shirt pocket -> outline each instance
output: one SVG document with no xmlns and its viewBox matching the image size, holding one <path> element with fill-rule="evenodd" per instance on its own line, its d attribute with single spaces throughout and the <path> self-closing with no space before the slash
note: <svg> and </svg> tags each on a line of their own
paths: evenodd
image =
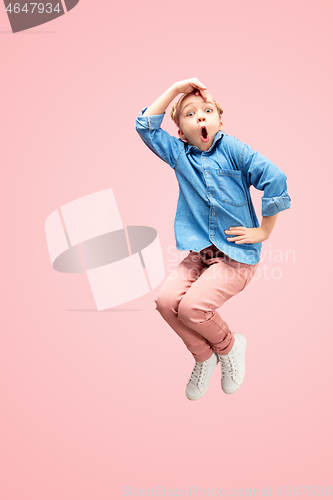
<svg viewBox="0 0 333 500">
<path fill-rule="evenodd" d="M 218 176 L 219 186 L 221 194 L 222 201 L 234 206 L 242 206 L 247 204 L 247 199 L 242 180 L 242 173 L 239 171 L 221 169 L 217 172 Z"/>
</svg>

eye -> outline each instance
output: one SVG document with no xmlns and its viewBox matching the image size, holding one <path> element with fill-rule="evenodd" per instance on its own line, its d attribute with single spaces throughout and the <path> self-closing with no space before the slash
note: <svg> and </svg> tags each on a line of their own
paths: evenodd
<svg viewBox="0 0 333 500">
<path fill-rule="evenodd" d="M 207 108 L 205 111 L 213 112 L 214 111 L 210 108 Z"/>
<path fill-rule="evenodd" d="M 191 114 L 195 114 L 191 111 L 187 113 L 187 116 L 190 116 Z"/>
</svg>

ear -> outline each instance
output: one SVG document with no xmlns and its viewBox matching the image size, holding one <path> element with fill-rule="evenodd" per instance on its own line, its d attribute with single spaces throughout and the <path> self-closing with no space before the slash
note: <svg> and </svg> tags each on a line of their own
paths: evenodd
<svg viewBox="0 0 333 500">
<path fill-rule="evenodd" d="M 186 136 L 184 134 L 179 128 L 178 130 L 178 134 L 181 140 L 185 143 L 187 142 Z"/>
<path fill-rule="evenodd" d="M 222 121 L 220 121 L 219 128 L 219 130 L 223 130 L 223 125 Z"/>
</svg>

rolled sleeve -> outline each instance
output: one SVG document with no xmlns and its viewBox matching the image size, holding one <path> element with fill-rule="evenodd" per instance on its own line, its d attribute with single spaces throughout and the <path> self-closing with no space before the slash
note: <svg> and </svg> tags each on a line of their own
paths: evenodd
<svg viewBox="0 0 333 500">
<path fill-rule="evenodd" d="M 136 120 L 137 131 L 142 130 L 148 129 L 149 130 L 159 129 L 161 125 L 165 115 L 165 111 L 163 114 L 157 115 L 149 115 L 143 116 L 143 115 L 148 108 L 149 107 L 146 107 L 142 110 L 141 110 Z"/>
<path fill-rule="evenodd" d="M 169 164 L 174 169 L 178 157 L 184 144 L 179 140 L 169 134 L 161 128 L 161 126 L 165 113 L 158 115 L 150 115 L 142 116 L 149 107 L 145 107 L 140 113 L 136 119 L 135 126 L 136 124 L 136 130 L 143 141 L 152 152 L 165 162 Z"/>
<path fill-rule="evenodd" d="M 281 196 L 277 197 L 269 198 L 262 197 L 262 216 L 271 216 L 276 214 L 286 209 L 290 208 L 291 204 L 290 203 L 291 199 L 288 193 L 284 192 Z"/>
<path fill-rule="evenodd" d="M 265 191 L 262 200 L 262 216 L 271 216 L 291 207 L 290 203 L 291 199 L 287 191 L 287 177 L 283 171 L 278 168 L 275 164 L 259 153 L 251 149 L 247 144 L 243 143 L 243 147 L 241 157 L 241 163 L 249 186 L 253 185 L 256 189 Z"/>
</svg>

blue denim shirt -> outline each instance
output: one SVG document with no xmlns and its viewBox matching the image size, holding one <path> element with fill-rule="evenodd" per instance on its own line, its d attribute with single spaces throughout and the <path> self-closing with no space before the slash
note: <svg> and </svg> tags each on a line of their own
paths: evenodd
<svg viewBox="0 0 333 500">
<path fill-rule="evenodd" d="M 165 114 L 149 116 L 142 116 L 148 107 L 145 107 L 136 119 L 136 129 L 145 144 L 161 159 L 174 169 L 179 185 L 179 196 L 174 226 L 177 249 L 199 251 L 213 244 L 232 259 L 247 264 L 255 264 L 259 262 L 262 243 L 237 244 L 226 239 L 235 235 L 228 235 L 223 232 L 233 226 L 260 227 L 255 211 L 249 189 L 251 185 L 264 192 L 262 199 L 262 216 L 270 216 L 290 207 L 291 199 L 287 192 L 286 175 L 272 162 L 246 144 L 222 131 L 218 132 L 209 151 L 202 151 L 198 148 L 172 136 L 160 127 Z"/>
</svg>

